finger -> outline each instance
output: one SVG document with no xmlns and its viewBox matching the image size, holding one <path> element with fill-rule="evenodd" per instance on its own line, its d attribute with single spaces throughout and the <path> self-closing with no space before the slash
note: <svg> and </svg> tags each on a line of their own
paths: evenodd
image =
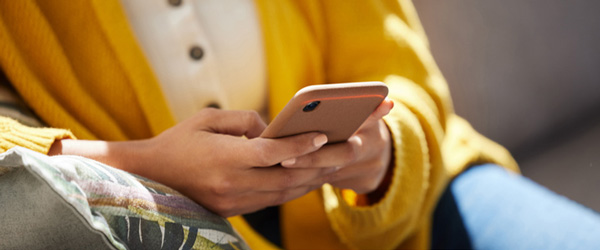
<svg viewBox="0 0 600 250">
<path fill-rule="evenodd" d="M 379 185 L 373 184 L 376 182 L 370 182 L 364 178 L 360 178 L 356 177 L 358 178 L 346 179 L 342 181 L 333 182 L 329 182 L 331 185 L 337 188 L 344 189 L 350 189 L 354 191 L 358 194 L 363 194 L 368 193 L 374 191 L 377 187 Z"/>
<path fill-rule="evenodd" d="M 366 162 L 359 162 L 343 167 L 335 167 L 327 174 L 325 174 L 303 185 L 317 185 L 327 183 L 344 183 L 348 180 L 354 180 L 364 178 L 370 178 L 377 175 L 376 167 L 380 167 L 376 161 L 370 161 Z M 352 182 L 348 182 L 348 184 L 352 184 Z M 354 183 L 355 185 L 358 183 Z"/>
<path fill-rule="evenodd" d="M 328 182 L 333 186 L 342 189 L 351 189 L 358 194 L 362 194 L 369 193 L 377 189 L 377 188 L 381 183 L 383 178 L 371 177 L 373 178 L 356 177 L 354 178 L 348 178 L 340 181 L 336 181 Z"/>
<path fill-rule="evenodd" d="M 391 99 L 387 98 L 376 108 L 376 109 L 372 114 L 370 117 L 374 120 L 378 120 L 389 113 L 393 108 L 394 107 L 394 103 Z"/>
<path fill-rule="evenodd" d="M 330 180 L 333 182 L 336 182 L 353 179 L 359 178 L 363 178 L 367 179 L 374 178 L 383 177 L 388 167 L 378 158 L 373 158 L 350 165 L 340 169 L 336 173 L 336 178 Z"/>
<path fill-rule="evenodd" d="M 238 110 L 234 111 L 227 111 L 210 108 L 206 108 L 196 114 L 195 118 L 200 125 L 209 130 L 216 133 L 233 135 L 237 136 L 241 136 L 243 135 L 249 138 L 253 138 L 259 136 L 266 127 L 266 123 L 262 119 L 258 113 L 254 111 L 242 111 Z"/>
<path fill-rule="evenodd" d="M 332 173 L 335 169 L 331 168 L 329 169 L 323 168 L 289 169 L 281 167 L 271 167 L 269 168 L 255 168 L 245 174 L 247 177 L 242 181 L 241 185 L 250 188 L 254 191 L 279 191 L 286 190 L 308 185 L 308 183 L 313 183 L 309 185 L 321 185 L 324 183 L 316 183 L 315 180 L 322 180 L 322 177 Z"/>
<path fill-rule="evenodd" d="M 369 161 L 356 164 L 342 168 L 326 177 L 325 180 L 332 185 L 339 188 L 348 189 L 352 189 L 359 193 L 369 192 L 377 188 L 386 174 L 387 166 L 381 164 L 381 161 L 374 159 Z M 317 180 L 314 184 L 321 183 Z M 314 183 L 309 183 L 309 186 Z"/>
<path fill-rule="evenodd" d="M 328 145 L 323 147 L 319 150 L 302 156 L 297 158 L 293 162 L 285 161 L 280 164 L 287 168 L 328 168 L 348 165 L 362 158 L 365 150 L 363 138 L 357 135 L 354 135 L 345 142 Z"/>
<path fill-rule="evenodd" d="M 363 140 L 367 146 L 363 147 L 362 155 L 367 154 L 380 154 L 386 151 L 386 147 L 391 147 L 391 144 L 385 142 L 390 142 L 390 134 L 387 126 L 385 122 L 381 119 L 376 123 L 370 123 L 368 127 L 366 126 L 356 132 L 353 136 L 357 136 Z"/>
<path fill-rule="evenodd" d="M 273 206 L 280 205 L 287 202 L 298 198 L 316 189 L 320 188 L 322 185 L 321 183 L 320 185 L 308 186 L 305 185 L 283 191 L 271 192 L 263 192 L 261 196 L 266 203 L 267 201 L 268 206 Z"/>
<path fill-rule="evenodd" d="M 225 200 L 222 200 L 214 206 L 213 210 L 223 217 L 228 217 L 241 214 L 251 213 L 269 206 L 279 205 L 300 197 L 311 191 L 321 187 L 319 186 L 303 186 L 281 191 L 276 191 L 256 192 L 246 193 L 235 197 L 231 197 Z"/>
<path fill-rule="evenodd" d="M 249 166 L 266 167 L 276 165 L 283 161 L 295 158 L 315 151 L 322 147 L 327 141 L 327 137 L 325 134 L 314 132 L 297 135 L 277 139 L 257 138 L 240 142 L 233 146 L 237 146 L 238 152 L 245 163 L 249 164 Z"/>
<path fill-rule="evenodd" d="M 371 114 L 363 124 L 364 126 L 364 124 L 380 120 L 383 117 L 389 113 L 392 109 L 394 105 L 394 103 L 391 99 L 387 98 L 385 98 L 379 105 Z"/>
<path fill-rule="evenodd" d="M 280 167 L 273 167 L 271 168 L 255 168 L 250 171 L 245 173 L 245 178 L 236 183 L 236 188 L 239 192 L 232 193 L 235 195 L 220 196 L 218 201 L 212 204 L 210 209 L 225 217 L 240 214 L 256 211 L 267 206 L 278 205 L 299 197 L 309 192 L 322 186 L 323 183 L 317 183 L 314 180 L 331 173 L 333 169 L 287 169 Z M 313 186 L 306 183 L 315 183 Z"/>
</svg>

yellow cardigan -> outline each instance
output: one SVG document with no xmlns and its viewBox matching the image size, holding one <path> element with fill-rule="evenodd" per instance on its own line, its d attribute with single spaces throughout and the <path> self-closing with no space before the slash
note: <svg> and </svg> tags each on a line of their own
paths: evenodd
<svg viewBox="0 0 600 250">
<path fill-rule="evenodd" d="M 385 82 L 396 105 L 385 119 L 394 140 L 395 166 L 389 190 L 381 201 L 370 206 L 358 207 L 342 197 L 341 191 L 328 185 L 301 198 L 282 205 L 282 227 L 285 247 L 292 249 L 359 249 L 428 248 L 432 210 L 440 194 L 450 179 L 472 163 L 493 162 L 518 172 L 516 163 L 505 149 L 476 133 L 468 123 L 454 114 L 448 88 L 428 49 L 428 42 L 411 2 L 407 0 L 366 0 L 356 1 L 334 0 L 256 0 L 262 24 L 268 65 L 270 113 L 276 115 L 298 88 L 310 84 L 380 80 Z M 30 107 L 47 123 L 56 129 L 42 129 L 28 128 L 6 118 L 0 118 L 0 147 L 2 151 L 19 144 L 46 154 L 55 138 L 77 137 L 88 139 L 119 140 L 146 138 L 159 134 L 174 123 L 158 84 L 131 31 L 118 0 L 65 1 L 24 1 L 0 1 L 0 67 Z M 229 219 L 253 249 L 268 249 L 274 247 L 251 229 L 240 216 Z"/>
</svg>

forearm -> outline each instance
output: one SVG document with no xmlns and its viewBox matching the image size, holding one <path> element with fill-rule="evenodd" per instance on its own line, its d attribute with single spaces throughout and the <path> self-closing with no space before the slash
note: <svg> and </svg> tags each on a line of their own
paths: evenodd
<svg viewBox="0 0 600 250">
<path fill-rule="evenodd" d="M 50 148 L 48 155 L 77 155 L 92 159 L 122 170 L 154 179 L 152 173 L 152 167 L 144 168 L 150 159 L 152 149 L 149 145 L 148 140 L 122 141 L 100 141 L 63 139 L 55 141 Z"/>
</svg>

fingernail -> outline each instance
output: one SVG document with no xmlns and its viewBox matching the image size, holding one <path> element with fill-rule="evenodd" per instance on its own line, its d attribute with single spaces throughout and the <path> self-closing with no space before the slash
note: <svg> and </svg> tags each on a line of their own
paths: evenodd
<svg viewBox="0 0 600 250">
<path fill-rule="evenodd" d="M 296 161 L 296 158 L 291 158 L 293 159 L 289 159 L 282 162 L 281 163 L 282 166 L 287 166 L 285 167 L 293 165 Z"/>
<path fill-rule="evenodd" d="M 319 147 L 327 143 L 327 136 L 325 134 L 321 134 L 314 138 L 313 143 L 316 147 Z"/>
</svg>

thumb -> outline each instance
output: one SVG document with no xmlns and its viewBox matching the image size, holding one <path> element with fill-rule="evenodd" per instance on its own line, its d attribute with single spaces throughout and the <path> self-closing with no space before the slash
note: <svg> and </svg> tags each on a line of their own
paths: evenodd
<svg viewBox="0 0 600 250">
<path fill-rule="evenodd" d="M 364 129 L 373 124 L 377 124 L 378 121 L 390 112 L 394 105 L 393 101 L 387 98 L 385 98 L 382 102 L 371 114 L 360 127 L 357 131 L 360 131 Z"/>
<path fill-rule="evenodd" d="M 386 115 L 391 111 L 394 105 L 394 103 L 391 99 L 387 98 L 385 98 L 380 104 L 371 114 L 367 119 L 365 122 L 366 123 L 374 122 L 378 121 Z"/>
</svg>

